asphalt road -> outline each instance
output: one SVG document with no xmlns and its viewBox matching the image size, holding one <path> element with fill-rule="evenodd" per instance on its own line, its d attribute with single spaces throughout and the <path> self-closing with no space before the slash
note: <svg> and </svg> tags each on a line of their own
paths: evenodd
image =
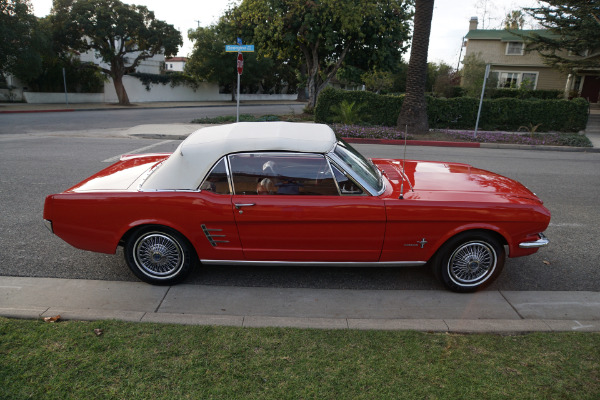
<svg viewBox="0 0 600 400">
<path fill-rule="evenodd" d="M 59 131 L 73 131 L 92 128 L 96 129 L 125 128 L 143 124 L 189 123 L 192 119 L 225 115 L 235 115 L 236 111 L 235 106 L 204 106 L 202 107 L 165 108 L 137 109 L 124 109 L 93 111 L 59 112 L 53 113 L 26 113 L 0 114 L 0 134 L 41 133 Z M 240 105 L 240 114 L 266 115 L 271 114 L 279 115 L 296 113 L 301 114 L 305 104 L 299 103 L 291 105 Z"/>
<path fill-rule="evenodd" d="M 49 233 L 41 222 L 43 202 L 46 195 L 64 190 L 107 165 L 105 161 L 126 152 L 173 151 L 180 142 L 106 137 L 66 137 L 39 134 L 35 135 L 6 135 L 0 141 L 0 275 L 136 281 L 125 265 L 120 251 L 115 255 L 98 254 L 75 249 Z M 408 146 L 407 158 L 466 162 L 519 180 L 539 195 L 553 214 L 552 223 L 546 233 L 552 244 L 532 256 L 508 260 L 503 273 L 490 289 L 515 290 L 600 290 L 600 248 L 596 243 L 600 233 L 600 209 L 598 202 L 600 191 L 600 154 L 512 150 L 417 147 Z M 228 286 L 244 286 L 379 289 L 442 289 L 427 268 L 330 268 L 204 267 L 189 278 L 189 283 Z M 357 145 L 361 152 L 370 157 L 402 157 L 402 148 L 395 146 Z"/>
</svg>

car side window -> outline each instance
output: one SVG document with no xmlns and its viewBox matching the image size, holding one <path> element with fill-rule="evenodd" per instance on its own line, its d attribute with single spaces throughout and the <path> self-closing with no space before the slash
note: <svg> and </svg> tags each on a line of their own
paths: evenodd
<svg viewBox="0 0 600 400">
<path fill-rule="evenodd" d="M 227 171 L 226 162 L 225 158 L 222 158 L 212 169 L 200 187 L 200 190 L 208 191 L 219 194 L 231 194 Z"/>
<path fill-rule="evenodd" d="M 360 186 L 356 184 L 353 180 L 349 178 L 334 165 L 332 165 L 332 170 L 339 188 L 341 195 L 364 195 L 364 193 Z"/>
<path fill-rule="evenodd" d="M 329 164 L 323 155 L 299 153 L 275 153 L 266 152 L 262 153 L 250 153 L 234 154 L 229 156 L 234 194 L 287 195 L 324 195 L 335 196 L 339 195 Z"/>
</svg>

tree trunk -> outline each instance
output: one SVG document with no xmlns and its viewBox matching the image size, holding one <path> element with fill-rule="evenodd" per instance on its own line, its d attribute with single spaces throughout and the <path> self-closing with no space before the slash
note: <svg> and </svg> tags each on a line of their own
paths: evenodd
<svg viewBox="0 0 600 400">
<path fill-rule="evenodd" d="M 406 93 L 397 122 L 398 129 L 404 130 L 406 125 L 409 133 L 426 133 L 429 129 L 425 93 L 427 70 L 427 58 L 432 16 L 434 5 L 434 0 L 416 0 L 415 7 L 414 27 L 410 59 L 407 72 L 406 89 Z"/>
<path fill-rule="evenodd" d="M 118 104 L 121 105 L 130 105 L 130 102 L 126 91 L 124 87 L 122 77 L 123 79 L 123 75 L 115 74 L 113 72 L 112 76 L 115 89 L 119 101 Z"/>
<path fill-rule="evenodd" d="M 304 86 L 300 87 L 300 84 L 298 88 L 297 87 L 298 95 L 297 100 L 300 101 L 307 101 L 306 87 L 306 83 Z M 299 68 L 299 72 L 301 77 L 301 81 L 306 80 L 306 66 L 305 64 L 301 64 Z"/>
</svg>

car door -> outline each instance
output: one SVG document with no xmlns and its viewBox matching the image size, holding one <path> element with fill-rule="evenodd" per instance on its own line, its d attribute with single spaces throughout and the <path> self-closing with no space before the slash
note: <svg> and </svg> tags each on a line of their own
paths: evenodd
<svg viewBox="0 0 600 400">
<path fill-rule="evenodd" d="M 226 158 L 221 158 L 213 167 L 200 186 L 193 204 L 196 213 L 188 215 L 189 221 L 195 228 L 196 233 L 194 238 L 200 259 L 208 264 L 212 261 L 221 260 L 233 260 L 240 261 L 244 259 L 236 224 L 232 211 L 232 193 L 229 178 Z"/>
<path fill-rule="evenodd" d="M 233 210 L 245 258 L 251 261 L 318 262 L 376 262 L 380 257 L 385 228 L 385 204 L 379 197 L 367 195 L 358 189 L 341 194 L 328 160 L 320 154 L 258 152 L 254 153 L 233 154 L 229 156 L 233 188 Z"/>
</svg>

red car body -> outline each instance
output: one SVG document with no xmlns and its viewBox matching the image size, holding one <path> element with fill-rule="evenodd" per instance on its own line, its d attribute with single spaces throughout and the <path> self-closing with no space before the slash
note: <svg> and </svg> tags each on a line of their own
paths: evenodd
<svg viewBox="0 0 600 400">
<path fill-rule="evenodd" d="M 229 264 L 237 262 L 251 264 L 380 265 L 417 266 L 429 262 L 440 263 L 447 246 L 458 238 L 471 235 L 470 242 L 497 241 L 498 274 L 504 260 L 501 247 L 507 246 L 509 258 L 532 254 L 548 242 L 541 234 L 549 225 L 550 213 L 530 190 L 514 180 L 464 164 L 405 160 L 373 159 L 373 163 L 382 173 L 383 190 L 379 194 L 354 196 L 332 195 L 265 196 L 257 194 L 217 193 L 207 190 L 179 190 L 155 191 L 131 190 L 140 178 L 169 158 L 169 153 L 128 156 L 62 193 L 50 195 L 45 199 L 44 216 L 55 234 L 76 248 L 103 253 L 115 253 L 118 245 L 126 245 L 141 227 L 165 227 L 191 246 L 189 258 L 200 259 L 202 264 Z M 462 285 L 449 278 L 446 286 L 455 291 L 471 291 L 487 285 L 496 275 L 484 281 Z M 169 283 L 181 279 L 150 279 L 135 274 L 152 283 Z M 473 258 L 472 269 L 479 261 Z"/>
</svg>

